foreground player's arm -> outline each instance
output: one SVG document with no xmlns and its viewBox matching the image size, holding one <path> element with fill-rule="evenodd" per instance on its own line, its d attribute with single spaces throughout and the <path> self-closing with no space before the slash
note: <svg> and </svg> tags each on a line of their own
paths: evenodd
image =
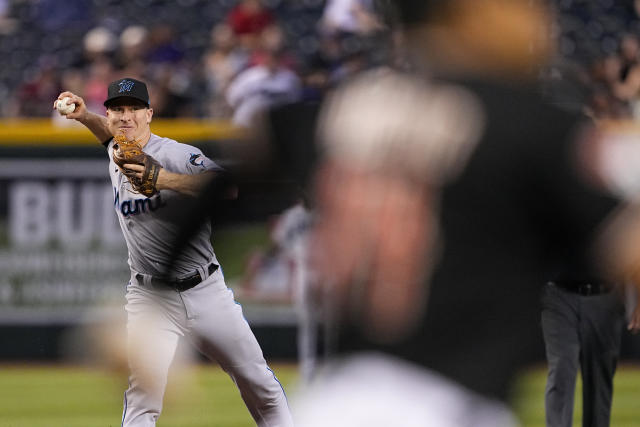
<svg viewBox="0 0 640 427">
<path fill-rule="evenodd" d="M 631 333 L 636 334 L 640 332 L 640 290 L 636 289 L 635 291 L 636 295 L 635 307 L 631 315 L 628 325 L 628 329 Z"/>
<path fill-rule="evenodd" d="M 607 269 L 621 283 L 631 283 L 635 288 L 640 302 L 640 206 L 636 204 L 628 204 L 621 208 L 608 221 L 604 230 L 600 235 L 597 247 Z M 628 329 L 640 329 L 640 312 L 636 306 Z"/>
<path fill-rule="evenodd" d="M 71 92 L 65 91 L 60 94 L 56 100 L 62 99 L 65 97 L 69 97 L 76 107 L 74 111 L 66 115 L 66 118 L 70 120 L 76 120 L 81 123 L 89 129 L 101 143 L 110 139 L 112 135 L 107 126 L 107 117 L 89 111 L 83 99 Z M 54 102 L 54 109 L 55 107 L 55 100 Z"/>
<path fill-rule="evenodd" d="M 367 325 L 363 332 L 376 342 L 389 343 L 400 338 L 409 331 L 423 312 L 427 287 L 423 284 L 430 271 L 429 255 L 436 232 L 431 195 L 426 186 L 416 185 L 403 178 L 379 171 L 355 171 L 329 160 L 320 166 L 316 178 L 316 200 L 321 219 L 314 227 L 312 241 L 312 260 L 323 280 L 319 281 L 325 295 L 330 295 L 335 308 L 341 312 L 356 314 L 358 324 Z"/>
<path fill-rule="evenodd" d="M 592 129 L 578 142 L 579 166 L 592 186 L 606 189 L 610 193 L 619 201 L 616 210 L 610 213 L 599 227 L 595 242 L 595 259 L 599 259 L 607 274 L 614 278 L 616 282 L 622 284 L 629 283 L 635 287 L 640 302 L 640 206 L 638 202 L 640 193 L 640 158 L 637 144 L 628 143 L 629 138 L 619 137 L 626 135 L 624 128 L 610 124 L 604 123 L 596 129 Z M 640 331 L 640 310 L 637 306 L 627 328 L 632 331 Z"/>
</svg>

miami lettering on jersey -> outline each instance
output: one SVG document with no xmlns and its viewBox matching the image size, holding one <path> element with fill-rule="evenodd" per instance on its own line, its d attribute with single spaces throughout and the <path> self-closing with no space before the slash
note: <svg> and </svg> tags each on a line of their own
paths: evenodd
<svg viewBox="0 0 640 427">
<path fill-rule="evenodd" d="M 118 211 L 125 217 L 153 212 L 166 205 L 159 194 L 151 198 L 143 198 L 127 200 L 120 202 L 120 194 L 117 188 L 114 187 L 114 208 Z"/>
</svg>

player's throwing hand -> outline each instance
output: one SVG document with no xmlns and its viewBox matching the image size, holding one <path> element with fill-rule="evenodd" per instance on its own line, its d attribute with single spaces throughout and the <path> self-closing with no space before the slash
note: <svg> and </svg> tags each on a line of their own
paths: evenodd
<svg viewBox="0 0 640 427">
<path fill-rule="evenodd" d="M 68 91 L 63 91 L 53 103 L 53 109 L 58 111 L 62 115 L 69 119 L 75 119 L 82 121 L 86 118 L 88 111 L 84 99 Z M 65 103 L 59 105 L 59 101 L 65 100 L 63 98 L 68 98 L 66 101 L 66 106 L 73 105 L 76 107 L 71 110 L 64 110 Z"/>
</svg>

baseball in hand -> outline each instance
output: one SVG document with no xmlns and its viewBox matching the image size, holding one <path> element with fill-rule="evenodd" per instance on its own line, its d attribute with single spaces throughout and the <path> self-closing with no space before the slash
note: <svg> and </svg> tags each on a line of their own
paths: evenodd
<svg viewBox="0 0 640 427">
<path fill-rule="evenodd" d="M 69 97 L 65 97 L 62 99 L 57 101 L 56 106 L 57 111 L 62 115 L 66 115 L 73 112 L 75 109 L 75 104 L 71 102 L 71 98 Z"/>
</svg>

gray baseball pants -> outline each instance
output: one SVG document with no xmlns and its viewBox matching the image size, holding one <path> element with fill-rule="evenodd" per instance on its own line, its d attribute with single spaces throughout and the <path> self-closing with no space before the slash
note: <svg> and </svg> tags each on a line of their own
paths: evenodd
<svg viewBox="0 0 640 427">
<path fill-rule="evenodd" d="M 220 268 L 196 287 L 183 292 L 153 289 L 145 279 L 139 282 L 134 273 L 128 286 L 126 299 L 129 363 L 130 371 L 129 386 L 125 393 L 122 425 L 128 427 L 154 427 L 162 409 L 162 403 L 169 369 L 175 354 L 180 336 L 185 336 L 202 353 L 219 364 L 230 376 L 236 385 L 252 417 L 259 427 L 289 427 L 293 425 L 284 391 L 273 373 L 267 365 L 260 347 L 242 313 L 241 306 L 235 302 L 232 292 L 227 288 Z"/>
</svg>

